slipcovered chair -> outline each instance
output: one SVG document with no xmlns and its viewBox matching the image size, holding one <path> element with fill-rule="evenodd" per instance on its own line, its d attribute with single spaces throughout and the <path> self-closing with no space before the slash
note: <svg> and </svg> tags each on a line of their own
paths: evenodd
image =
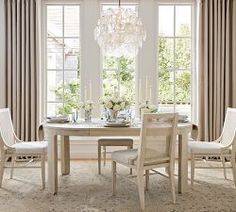
<svg viewBox="0 0 236 212">
<path fill-rule="evenodd" d="M 2 185 L 3 176 L 4 172 L 4 168 L 12 168 L 11 169 L 10 178 L 14 177 L 13 176 L 13 172 L 14 168 L 41 168 L 42 180 L 42 187 L 44 190 L 45 186 L 45 160 L 47 153 L 47 146 L 48 146 L 47 142 L 43 141 L 37 141 L 25 142 L 18 139 L 15 134 L 13 128 L 9 109 L 0 109 L 0 149 L 1 153 L 0 172 L 0 188 Z M 16 161 L 16 157 L 18 157 L 19 156 L 29 156 L 33 157 L 36 156 L 40 158 L 41 162 L 41 166 L 14 166 Z M 5 165 L 5 161 L 11 157 L 11 165 L 10 167 L 6 167 Z M 29 163 L 25 164 L 28 165 Z"/>
<path fill-rule="evenodd" d="M 175 203 L 176 199 L 175 194 L 174 171 L 175 161 L 175 150 L 176 140 L 177 126 L 178 118 L 177 113 L 163 113 L 161 114 L 145 114 L 143 115 L 139 146 L 138 149 L 114 151 L 111 155 L 112 159 L 112 192 L 114 196 L 116 192 L 116 178 L 117 174 L 116 169 L 116 164 L 119 163 L 125 166 L 136 170 L 137 174 L 137 180 L 139 196 L 141 208 L 143 211 L 145 208 L 144 183 L 143 175 L 145 170 L 146 185 L 146 189 L 148 189 L 149 179 L 149 170 L 153 170 L 156 174 L 158 171 L 152 169 L 163 167 L 168 168 L 170 178 L 173 201 Z"/>
<path fill-rule="evenodd" d="M 224 175 L 225 179 L 227 178 L 226 173 L 226 168 L 232 168 L 235 186 L 236 186 L 236 167 L 235 163 L 236 149 L 236 135 L 235 137 L 236 129 L 236 109 L 234 108 L 228 108 L 226 112 L 225 120 L 222 133 L 220 137 L 216 140 L 212 142 L 206 141 L 193 141 L 188 143 L 188 147 L 189 153 L 191 156 L 191 184 L 193 187 L 194 177 L 194 173 L 196 168 L 203 169 L 201 168 L 218 169 L 220 168 L 224 170 Z M 195 166 L 195 160 L 204 157 L 218 157 L 221 159 L 222 163 L 222 167 L 199 167 Z M 225 164 L 226 158 L 230 159 L 231 165 L 231 167 L 226 167 Z"/>
</svg>

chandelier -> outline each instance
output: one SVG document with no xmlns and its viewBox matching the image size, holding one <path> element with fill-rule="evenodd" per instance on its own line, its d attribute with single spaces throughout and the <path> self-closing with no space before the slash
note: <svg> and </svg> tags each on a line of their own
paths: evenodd
<svg viewBox="0 0 236 212">
<path fill-rule="evenodd" d="M 119 1 L 119 7 L 114 9 L 110 9 L 103 11 L 100 18 L 94 31 L 95 35 L 95 39 L 98 43 L 104 55 L 109 56 L 114 56 L 118 57 L 123 56 L 130 56 L 132 57 L 137 55 L 138 51 L 142 46 L 142 42 L 146 40 L 146 32 L 143 26 L 141 19 L 137 15 L 135 11 L 129 8 L 122 8 L 120 5 L 120 0 Z"/>
</svg>

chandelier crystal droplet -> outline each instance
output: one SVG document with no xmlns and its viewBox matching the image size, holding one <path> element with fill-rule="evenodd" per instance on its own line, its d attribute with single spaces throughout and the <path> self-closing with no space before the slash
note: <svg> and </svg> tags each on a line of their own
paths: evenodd
<svg viewBox="0 0 236 212">
<path fill-rule="evenodd" d="M 120 7 L 114 9 L 110 9 L 103 11 L 100 18 L 94 31 L 95 35 L 95 39 L 98 43 L 104 55 L 109 56 L 114 56 L 118 57 L 123 56 L 129 56 L 133 57 L 137 55 L 138 51 L 142 46 L 142 42 L 146 40 L 146 32 L 143 26 L 141 19 L 137 15 L 136 11 L 129 8 L 124 8 Z"/>
</svg>

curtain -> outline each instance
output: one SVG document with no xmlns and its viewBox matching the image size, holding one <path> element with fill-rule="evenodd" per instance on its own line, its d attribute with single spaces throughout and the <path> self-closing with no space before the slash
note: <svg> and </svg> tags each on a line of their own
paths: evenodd
<svg viewBox="0 0 236 212">
<path fill-rule="evenodd" d="M 235 67 L 236 53 L 235 47 L 236 37 L 235 29 L 236 23 L 235 17 L 236 12 L 234 0 L 201 0 L 199 7 L 199 76 L 199 117 L 200 139 L 209 140 L 214 140 L 220 136 L 222 129 L 225 114 L 227 107 L 236 107 L 236 65 Z"/>
<path fill-rule="evenodd" d="M 35 140 L 37 136 L 38 112 L 38 77 L 36 45 L 36 0 L 5 0 L 6 28 L 6 42 L 5 46 L 6 64 L 5 68 L 6 76 L 6 106 L 10 108 L 14 127 L 16 133 L 19 138 L 25 140 Z"/>
</svg>

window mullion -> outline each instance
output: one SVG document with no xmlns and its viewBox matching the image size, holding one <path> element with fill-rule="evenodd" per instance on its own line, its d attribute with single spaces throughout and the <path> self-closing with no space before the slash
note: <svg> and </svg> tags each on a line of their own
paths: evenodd
<svg viewBox="0 0 236 212">
<path fill-rule="evenodd" d="M 174 17 L 173 15 L 174 21 L 174 39 L 173 44 L 174 42 L 173 46 L 174 45 L 173 47 L 174 55 L 173 54 L 174 58 L 173 56 L 174 62 L 174 69 L 173 74 L 174 80 L 173 78 L 174 94 L 173 98 L 174 104 L 174 112 L 176 112 L 176 44 L 175 46 L 176 42 L 176 36 L 175 38 L 176 34 L 176 5 L 174 5 Z"/>
</svg>

